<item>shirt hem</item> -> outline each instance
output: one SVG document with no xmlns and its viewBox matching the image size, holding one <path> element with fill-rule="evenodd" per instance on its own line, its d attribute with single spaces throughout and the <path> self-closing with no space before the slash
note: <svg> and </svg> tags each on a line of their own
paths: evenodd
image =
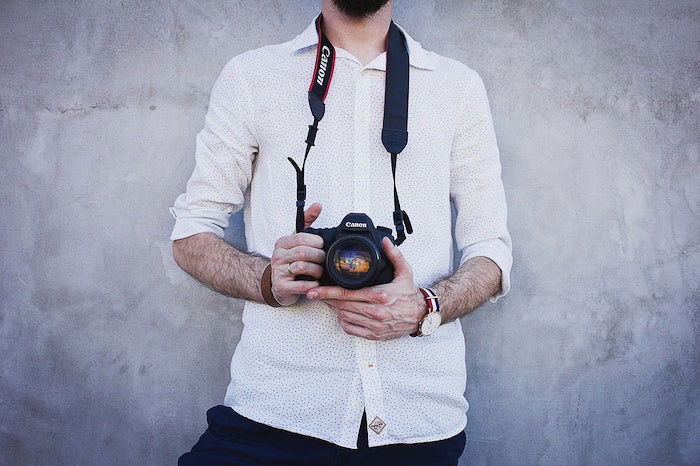
<svg viewBox="0 0 700 466">
<path fill-rule="evenodd" d="M 463 422 L 460 423 L 461 427 L 457 429 L 448 431 L 448 434 L 438 434 L 426 437 L 420 437 L 388 438 L 383 442 L 381 441 L 369 447 L 375 447 L 396 444 L 411 444 L 431 442 L 446 440 L 457 435 L 461 432 L 464 431 L 467 425 L 466 417 Z"/>
<path fill-rule="evenodd" d="M 327 436 L 308 430 L 294 426 L 291 427 L 287 426 L 276 417 L 267 415 L 260 415 L 260 413 L 254 413 L 242 405 L 235 406 L 227 405 L 243 416 L 260 423 L 290 432 L 313 437 L 333 444 L 341 447 L 355 450 L 359 449 L 356 444 L 349 445 L 337 439 L 332 439 Z M 368 446 L 371 448 L 388 445 L 397 444 L 413 444 L 439 441 L 448 439 L 456 435 L 465 430 L 468 421 L 466 415 L 458 428 L 447 431 L 447 434 L 440 434 L 424 437 L 405 437 L 399 438 L 393 437 L 389 437 L 385 439 L 378 439 L 378 442 Z M 359 424 L 358 426 L 358 435 L 359 433 Z"/>
<path fill-rule="evenodd" d="M 284 422 L 280 422 L 279 418 L 268 416 L 260 416 L 260 413 L 254 413 L 250 411 L 245 407 L 241 405 L 235 406 L 227 405 L 243 416 L 255 421 L 275 428 L 316 438 L 333 444 L 341 447 L 357 449 L 357 446 L 351 447 L 347 446 L 344 442 L 340 442 L 336 440 L 331 440 L 326 436 L 301 428 L 294 426 L 290 427 L 286 426 Z"/>
</svg>

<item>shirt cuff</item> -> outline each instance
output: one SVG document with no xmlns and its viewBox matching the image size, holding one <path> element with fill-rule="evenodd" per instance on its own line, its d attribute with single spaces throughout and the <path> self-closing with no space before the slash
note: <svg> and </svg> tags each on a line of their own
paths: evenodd
<svg viewBox="0 0 700 466">
<path fill-rule="evenodd" d="M 182 239 L 198 233 L 209 232 L 213 233 L 219 237 L 224 239 L 224 229 L 228 227 L 230 215 L 226 212 L 206 209 L 194 209 L 178 208 L 173 206 L 169 208 L 171 215 L 176 219 L 170 238 L 172 240 Z"/>
<path fill-rule="evenodd" d="M 472 258 L 481 256 L 486 257 L 493 261 L 501 269 L 501 288 L 499 292 L 488 299 L 492 302 L 495 303 L 509 292 L 511 284 L 510 281 L 510 274 L 513 260 L 511 249 L 499 238 L 481 241 L 473 244 L 464 249 L 460 260 L 460 266 L 465 262 Z"/>
</svg>

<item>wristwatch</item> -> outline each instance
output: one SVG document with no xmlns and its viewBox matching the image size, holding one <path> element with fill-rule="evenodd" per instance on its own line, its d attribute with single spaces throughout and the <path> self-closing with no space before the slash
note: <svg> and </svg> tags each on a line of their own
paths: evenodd
<svg viewBox="0 0 700 466">
<path fill-rule="evenodd" d="M 426 315 L 420 321 L 416 332 L 410 334 L 411 337 L 422 336 L 426 336 L 432 334 L 441 324 L 441 316 L 438 296 L 431 289 L 419 287 L 419 291 L 423 294 L 424 299 L 427 301 L 428 311 Z"/>
</svg>

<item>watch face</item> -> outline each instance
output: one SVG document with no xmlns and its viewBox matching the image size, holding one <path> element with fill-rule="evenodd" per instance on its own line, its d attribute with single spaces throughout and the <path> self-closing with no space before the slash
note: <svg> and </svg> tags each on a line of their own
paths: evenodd
<svg viewBox="0 0 700 466">
<path fill-rule="evenodd" d="M 441 322 L 441 316 L 439 312 L 430 312 L 425 318 L 422 323 L 420 331 L 424 335 L 430 335 L 440 326 Z"/>
</svg>

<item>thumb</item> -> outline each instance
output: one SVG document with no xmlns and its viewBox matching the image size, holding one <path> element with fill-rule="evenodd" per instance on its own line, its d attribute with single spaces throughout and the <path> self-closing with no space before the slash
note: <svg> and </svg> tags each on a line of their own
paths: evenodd
<svg viewBox="0 0 700 466">
<path fill-rule="evenodd" d="M 395 275 L 395 279 L 397 278 L 412 277 L 412 270 L 399 248 L 387 237 L 382 239 L 382 245 L 386 255 L 394 267 Z"/>
<path fill-rule="evenodd" d="M 313 203 L 304 213 L 304 228 L 307 228 L 311 226 L 313 222 L 317 219 L 321 212 L 322 208 L 320 203 Z"/>
</svg>

